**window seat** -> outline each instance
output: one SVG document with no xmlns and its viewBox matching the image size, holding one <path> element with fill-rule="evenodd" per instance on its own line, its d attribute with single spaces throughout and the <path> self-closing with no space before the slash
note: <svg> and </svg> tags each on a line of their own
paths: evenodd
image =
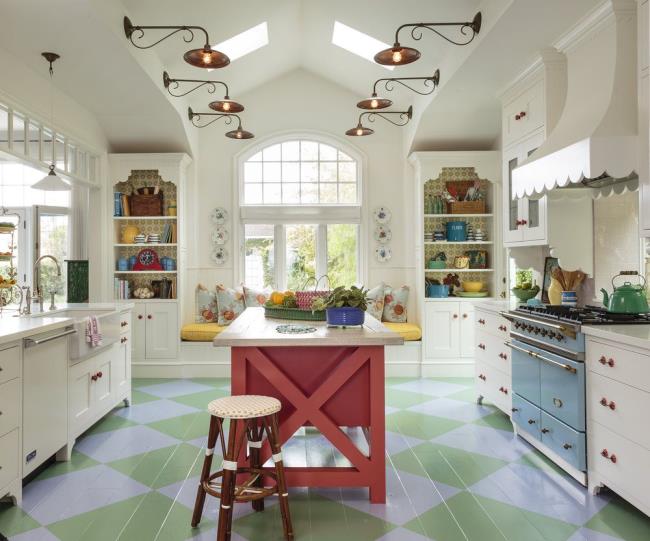
<svg viewBox="0 0 650 541">
<path fill-rule="evenodd" d="M 197 342 L 210 342 L 221 332 L 227 328 L 216 323 L 193 323 L 184 325 L 181 330 L 181 338 L 184 341 Z M 384 322 L 384 325 L 392 331 L 401 335 L 405 341 L 417 341 L 421 340 L 422 334 L 419 326 L 412 323 L 394 323 Z"/>
</svg>

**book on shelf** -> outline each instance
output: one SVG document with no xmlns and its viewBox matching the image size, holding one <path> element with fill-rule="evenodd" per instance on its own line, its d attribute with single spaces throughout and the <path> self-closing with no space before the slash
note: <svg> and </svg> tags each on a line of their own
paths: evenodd
<svg viewBox="0 0 650 541">
<path fill-rule="evenodd" d="M 122 195 L 124 195 L 120 192 L 114 192 L 114 216 L 118 217 L 123 215 L 122 214 Z"/>
<path fill-rule="evenodd" d="M 128 280 L 116 278 L 114 280 L 114 298 L 118 300 L 125 300 L 130 298 L 130 285 Z"/>
<path fill-rule="evenodd" d="M 121 197 L 121 202 L 122 216 L 130 216 L 130 209 L 129 198 L 126 194 L 122 194 Z"/>
</svg>

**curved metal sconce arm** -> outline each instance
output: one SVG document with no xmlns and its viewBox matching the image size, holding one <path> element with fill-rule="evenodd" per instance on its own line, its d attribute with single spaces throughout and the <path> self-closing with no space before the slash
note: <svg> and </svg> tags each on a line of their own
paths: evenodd
<svg viewBox="0 0 650 541">
<path fill-rule="evenodd" d="M 208 126 L 220 119 L 225 117 L 225 124 L 228 125 L 232 124 L 233 118 L 237 119 L 239 128 L 241 129 L 241 119 L 238 114 L 226 113 L 211 113 L 209 112 L 195 113 L 189 106 L 188 111 L 188 117 L 191 122 L 195 127 L 199 128 L 203 128 Z M 204 124 L 199 124 L 196 122 L 200 121 L 202 116 L 207 116 L 214 117 L 209 121 Z"/>
<path fill-rule="evenodd" d="M 225 82 L 216 80 L 206 80 L 184 79 L 174 79 L 169 77 L 168 73 L 164 70 L 163 75 L 163 83 L 169 94 L 175 97 L 182 97 L 206 85 L 208 93 L 213 94 L 216 92 L 216 85 L 219 84 L 225 86 L 225 94 L 229 96 L 229 90 L 227 85 Z M 173 90 L 179 88 L 179 83 L 199 83 L 183 93 L 174 93 Z"/>
<path fill-rule="evenodd" d="M 481 13 L 479 11 L 471 22 L 450 22 L 438 23 L 434 22 L 430 23 L 421 22 L 417 23 L 409 23 L 399 26 L 395 34 L 395 43 L 399 43 L 399 34 L 402 29 L 407 28 L 411 28 L 410 33 L 412 38 L 417 41 L 421 40 L 423 36 L 422 29 L 428 29 L 452 44 L 462 46 L 470 43 L 480 31 L 482 19 Z M 471 30 L 471 35 L 464 41 L 457 41 L 447 36 L 440 31 L 436 30 L 436 27 L 453 27 L 451 26 L 460 27 L 459 32 L 466 37 Z"/>
<path fill-rule="evenodd" d="M 363 117 L 366 116 L 369 122 L 374 122 L 376 116 L 380 117 L 394 125 L 399 126 L 404 126 L 412 119 L 412 106 L 406 111 L 385 111 L 381 112 L 369 111 L 363 112 L 359 114 L 358 124 L 361 125 Z M 399 115 L 397 121 L 392 120 L 388 115 Z"/>
<path fill-rule="evenodd" d="M 151 48 L 170 37 L 181 32 L 185 32 L 183 39 L 186 43 L 190 43 L 195 37 L 194 31 L 199 31 L 204 34 L 206 47 L 209 47 L 209 37 L 206 29 L 200 26 L 137 26 L 133 25 L 128 17 L 124 17 L 123 23 L 126 36 L 134 46 L 140 49 L 147 49 Z M 146 30 L 172 30 L 170 32 L 150 45 L 139 45 L 135 40 L 143 39 Z"/>
<path fill-rule="evenodd" d="M 373 89 L 373 96 L 377 94 L 377 84 L 384 82 L 384 88 L 389 92 L 393 91 L 394 87 L 394 83 L 397 83 L 420 95 L 427 95 L 432 94 L 439 84 L 440 78 L 440 71 L 437 69 L 432 77 L 411 77 L 389 78 L 381 78 L 374 82 Z M 421 91 L 406 83 L 403 81 L 422 81 L 425 87 L 430 87 L 430 90 L 425 91 Z"/>
</svg>

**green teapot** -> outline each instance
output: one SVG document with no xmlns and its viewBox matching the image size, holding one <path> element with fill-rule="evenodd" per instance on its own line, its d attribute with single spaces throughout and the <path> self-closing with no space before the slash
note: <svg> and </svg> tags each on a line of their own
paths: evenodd
<svg viewBox="0 0 650 541">
<path fill-rule="evenodd" d="M 635 271 L 623 271 L 612 279 L 613 292 L 610 295 L 605 289 L 601 289 L 603 296 L 603 304 L 608 311 L 615 313 L 622 313 L 631 314 L 646 313 L 650 311 L 646 297 L 645 278 L 641 276 Z M 633 275 L 638 276 L 643 280 L 643 284 L 634 285 L 630 282 L 626 281 L 621 286 L 617 287 L 614 284 L 615 279 L 621 276 L 630 276 Z"/>
</svg>

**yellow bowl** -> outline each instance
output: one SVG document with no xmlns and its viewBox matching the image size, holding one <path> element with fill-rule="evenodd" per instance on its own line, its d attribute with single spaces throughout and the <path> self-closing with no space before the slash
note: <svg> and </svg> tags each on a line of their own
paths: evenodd
<svg viewBox="0 0 650 541">
<path fill-rule="evenodd" d="M 477 281 L 466 281 L 462 282 L 462 284 L 464 292 L 481 292 L 484 286 L 483 282 Z"/>
</svg>

